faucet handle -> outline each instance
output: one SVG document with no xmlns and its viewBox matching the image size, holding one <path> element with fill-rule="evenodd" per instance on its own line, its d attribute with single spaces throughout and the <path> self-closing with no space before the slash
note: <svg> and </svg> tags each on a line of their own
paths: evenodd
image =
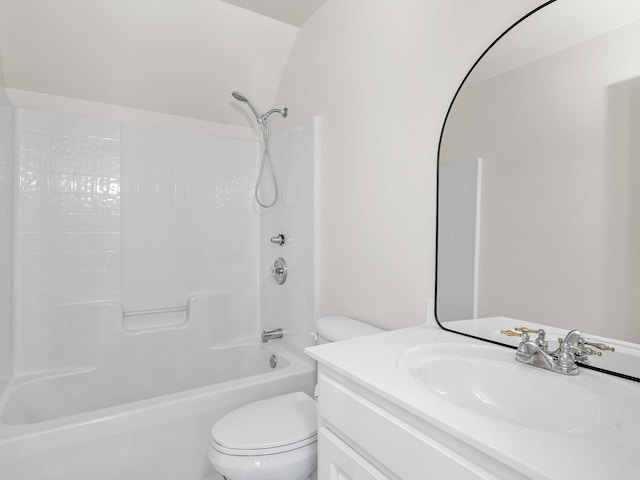
<svg viewBox="0 0 640 480">
<path fill-rule="evenodd" d="M 510 330 L 500 330 L 500 333 L 507 336 L 515 336 L 520 337 L 525 333 L 520 333 Z"/>
<path fill-rule="evenodd" d="M 524 334 L 531 333 L 535 333 L 538 335 L 535 341 L 536 344 L 544 349 L 547 349 L 548 345 L 546 338 L 546 333 L 544 329 L 532 329 L 524 327 L 516 327 L 515 330 Z"/>
<path fill-rule="evenodd" d="M 579 350 L 584 352 L 590 355 L 602 356 L 602 352 L 586 347 L 575 347 L 576 350 Z"/>
<path fill-rule="evenodd" d="M 521 337 L 521 345 L 524 343 L 528 342 L 530 339 L 528 333 L 524 332 L 521 333 L 510 330 L 501 330 L 500 333 L 507 336 L 516 337 Z"/>
<path fill-rule="evenodd" d="M 598 351 L 582 345 L 573 345 L 569 344 L 569 349 L 574 350 L 577 352 L 588 355 L 591 355 L 602 356 L 602 352 Z M 565 339 L 559 338 L 558 338 L 558 342 L 561 347 Z M 585 342 L 583 343 L 587 344 L 592 345 L 592 344 Z"/>
<path fill-rule="evenodd" d="M 515 330 L 515 331 L 523 333 L 540 333 L 540 330 L 538 329 L 532 329 L 524 327 L 517 327 L 513 329 Z"/>
<path fill-rule="evenodd" d="M 591 355 L 602 356 L 602 352 L 596 350 L 590 349 L 592 348 L 581 346 L 583 347 L 570 345 L 570 349 L 583 354 Z"/>
<path fill-rule="evenodd" d="M 599 350 L 615 352 L 615 348 L 613 347 L 607 346 L 606 344 L 602 343 L 597 343 L 585 340 L 583 343 L 586 345 L 592 346 L 599 349 Z"/>
</svg>

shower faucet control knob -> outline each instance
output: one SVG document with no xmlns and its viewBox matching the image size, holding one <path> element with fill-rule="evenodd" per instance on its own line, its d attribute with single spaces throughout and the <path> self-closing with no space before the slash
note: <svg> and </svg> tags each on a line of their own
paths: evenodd
<svg viewBox="0 0 640 480">
<path fill-rule="evenodd" d="M 271 237 L 270 242 L 276 244 L 280 245 L 284 245 L 286 242 L 286 238 L 284 234 L 280 233 L 280 234 L 274 237 Z"/>
<path fill-rule="evenodd" d="M 287 279 L 287 264 L 283 257 L 278 257 L 275 261 L 271 269 L 271 273 L 275 280 L 278 285 L 281 285 L 285 283 Z"/>
</svg>

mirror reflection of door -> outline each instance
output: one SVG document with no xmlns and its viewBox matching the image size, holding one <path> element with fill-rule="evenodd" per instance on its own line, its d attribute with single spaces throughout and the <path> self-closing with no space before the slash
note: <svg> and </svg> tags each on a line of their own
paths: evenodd
<svg viewBox="0 0 640 480">
<path fill-rule="evenodd" d="M 444 163 L 439 166 L 440 199 L 438 233 L 438 309 L 441 314 L 438 319 L 442 322 L 477 318 L 478 312 L 479 235 L 481 204 L 482 159 L 478 158 L 451 163 Z"/>
</svg>

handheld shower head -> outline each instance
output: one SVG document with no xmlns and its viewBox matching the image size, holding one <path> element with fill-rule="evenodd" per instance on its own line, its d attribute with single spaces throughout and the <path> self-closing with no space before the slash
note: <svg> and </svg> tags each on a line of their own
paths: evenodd
<svg viewBox="0 0 640 480">
<path fill-rule="evenodd" d="M 264 146 L 261 165 L 254 191 L 254 196 L 257 203 L 264 208 L 270 208 L 274 206 L 278 198 L 278 186 L 269 150 L 269 130 L 267 124 L 268 117 L 274 113 L 278 113 L 285 117 L 288 115 L 288 110 L 286 107 L 282 109 L 272 109 L 261 115 L 250 101 L 242 93 L 235 91 L 230 92 L 235 100 L 246 103 L 251 108 L 262 131 L 264 143 Z M 259 191 L 262 181 L 265 164 L 269 166 L 274 189 L 273 201 L 269 203 L 263 203 L 260 198 Z"/>
<path fill-rule="evenodd" d="M 236 100 L 246 103 L 250 108 L 254 114 L 256 118 L 256 120 L 260 123 L 261 119 L 261 115 L 254 106 L 244 95 L 239 92 L 233 90 L 232 95 Z"/>
<path fill-rule="evenodd" d="M 245 103 L 249 106 L 256 117 L 257 122 L 262 125 L 266 125 L 266 121 L 271 114 L 276 113 L 280 113 L 284 117 L 286 117 L 288 113 L 288 109 L 286 107 L 283 109 L 273 109 L 263 114 L 260 114 L 253 104 L 242 94 L 234 90 L 232 93 L 233 98 L 237 100 Z"/>
</svg>

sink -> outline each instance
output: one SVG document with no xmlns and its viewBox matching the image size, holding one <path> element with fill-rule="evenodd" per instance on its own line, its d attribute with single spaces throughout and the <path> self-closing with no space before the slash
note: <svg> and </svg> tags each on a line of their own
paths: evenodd
<svg viewBox="0 0 640 480">
<path fill-rule="evenodd" d="M 577 436 L 607 434 L 619 430 L 621 425 L 615 408 L 605 396 L 595 391 L 588 375 L 566 376 L 515 362 L 513 350 L 502 347 L 452 343 L 428 345 L 413 348 L 400 356 L 397 363 L 398 370 L 411 382 L 416 383 L 424 393 L 453 405 L 492 419 L 546 432 Z"/>
</svg>

